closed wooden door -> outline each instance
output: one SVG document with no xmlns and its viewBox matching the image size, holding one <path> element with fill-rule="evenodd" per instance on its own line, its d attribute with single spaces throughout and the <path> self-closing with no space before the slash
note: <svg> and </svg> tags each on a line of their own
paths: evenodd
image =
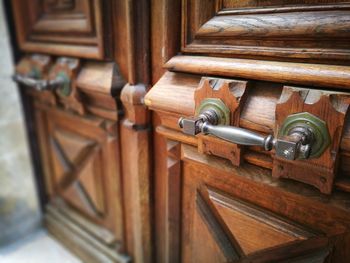
<svg viewBox="0 0 350 263">
<path fill-rule="evenodd" d="M 143 99 L 149 79 L 148 56 L 148 19 L 147 1 L 53 0 L 37 1 L 17 0 L 11 2 L 17 39 L 19 59 L 13 79 L 18 82 L 22 92 L 28 124 L 29 135 L 32 143 L 32 154 L 37 168 L 36 172 L 42 197 L 44 219 L 45 225 L 51 233 L 69 249 L 85 262 L 152 262 L 150 185 L 149 120 L 147 109 L 143 106 Z"/>
<path fill-rule="evenodd" d="M 347 262 L 349 257 L 349 204 L 347 156 L 349 89 L 349 60 L 348 23 L 350 16 L 347 1 L 184 1 L 180 2 L 163 1 L 153 4 L 152 28 L 157 32 L 152 37 L 152 59 L 163 63 L 153 63 L 153 86 L 144 99 L 154 113 L 155 189 L 155 223 L 156 257 L 159 262 Z M 326 140 L 320 144 L 322 153 L 316 154 L 315 145 L 310 156 L 288 155 L 297 148 L 279 148 L 281 139 L 291 147 L 290 137 L 281 137 L 286 124 L 302 116 L 316 117 L 326 123 L 330 142 Z M 264 140 L 265 144 L 252 143 L 236 137 L 237 127 Z M 269 147 L 268 140 L 273 136 L 274 141 Z M 156 30 L 163 23 L 160 32 Z"/>
</svg>

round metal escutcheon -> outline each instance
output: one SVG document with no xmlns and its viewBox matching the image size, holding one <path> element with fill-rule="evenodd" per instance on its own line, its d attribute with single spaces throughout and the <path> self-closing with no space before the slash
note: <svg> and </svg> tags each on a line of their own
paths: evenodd
<svg viewBox="0 0 350 263">
<path fill-rule="evenodd" d="M 196 110 L 196 116 L 197 116 L 207 110 L 213 110 L 218 114 L 219 120 L 218 125 L 230 125 L 230 111 L 228 107 L 219 99 L 213 98 L 209 98 L 203 100 L 200 105 Z"/>
<path fill-rule="evenodd" d="M 28 75 L 28 76 L 36 79 L 40 79 L 42 76 L 41 72 L 38 67 L 33 67 L 30 71 Z"/>
<path fill-rule="evenodd" d="M 308 158 L 316 158 L 321 156 L 322 154 L 330 144 L 331 141 L 327 125 L 324 121 L 313 115 L 307 112 L 301 112 L 303 113 L 298 113 L 288 116 L 283 123 L 279 131 L 279 137 L 283 136 L 287 136 L 293 128 L 298 127 L 305 127 L 312 131 L 314 139 L 311 150 L 310 157 Z"/>
<path fill-rule="evenodd" d="M 70 80 L 66 73 L 62 71 L 57 74 L 57 77 L 64 79 L 64 84 L 60 87 L 57 90 L 58 94 L 64 97 L 65 97 L 69 96 L 71 92 L 70 81 Z"/>
</svg>

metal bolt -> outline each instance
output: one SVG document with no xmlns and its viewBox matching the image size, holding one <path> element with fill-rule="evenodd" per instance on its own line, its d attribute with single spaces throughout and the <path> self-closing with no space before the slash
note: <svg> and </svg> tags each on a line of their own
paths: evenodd
<svg viewBox="0 0 350 263">
<path fill-rule="evenodd" d="M 183 124 L 184 118 L 182 117 L 178 120 L 178 124 L 180 128 L 183 128 Z"/>
</svg>

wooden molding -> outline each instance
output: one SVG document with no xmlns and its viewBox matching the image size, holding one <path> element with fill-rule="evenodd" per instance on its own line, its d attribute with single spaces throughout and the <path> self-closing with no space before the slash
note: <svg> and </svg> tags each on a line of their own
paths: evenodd
<svg viewBox="0 0 350 263">
<path fill-rule="evenodd" d="M 165 223 L 165 243 L 165 258 L 166 256 L 165 262 L 173 263 L 181 261 L 181 222 L 181 217 L 180 219 L 181 211 L 181 151 L 181 144 L 178 142 L 170 140 L 167 140 L 166 146 L 167 148 L 167 165 L 166 180 L 166 187 L 165 191 L 166 195 L 166 210 L 165 214 L 168 219 Z"/>
<path fill-rule="evenodd" d="M 349 4 L 338 1 L 325 1 L 321 2 L 313 1 L 306 3 L 298 1 L 271 2 L 267 3 L 241 1 L 237 2 L 217 1 L 206 2 L 195 0 L 184 0 L 183 5 L 183 27 L 182 52 L 197 53 L 235 57 L 264 57 L 288 60 L 300 60 L 319 61 L 327 64 L 331 59 L 335 63 L 343 63 L 349 60 L 350 54 L 346 48 L 350 37 L 346 29 L 349 25 Z M 197 11 L 202 16 L 194 16 Z"/>
<path fill-rule="evenodd" d="M 277 62 L 257 60 L 225 58 L 195 56 L 175 56 L 166 63 L 165 67 L 170 71 L 207 75 L 214 75 L 228 77 L 235 77 L 275 82 L 288 83 L 315 86 L 326 87 L 331 89 L 336 88 L 350 89 L 350 66 L 341 66 L 314 64 L 283 62 Z"/>
<path fill-rule="evenodd" d="M 302 112 L 307 112 L 312 114 L 324 121 L 327 125 L 331 140 L 331 144 L 320 157 L 313 159 L 289 161 L 274 156 L 272 176 L 278 178 L 290 178 L 310 184 L 318 188 L 321 192 L 329 194 L 331 193 L 335 176 L 338 170 L 339 148 L 343 131 L 344 124 L 350 101 L 348 95 L 322 91 L 318 90 L 307 90 L 284 86 L 282 92 L 281 96 L 276 108 L 276 129 L 275 133 L 276 135 L 283 122 L 289 115 Z"/>
<path fill-rule="evenodd" d="M 128 234 L 126 237 L 126 249 L 135 262 L 152 262 L 152 228 L 151 224 L 152 220 L 151 192 L 150 155 L 150 144 L 149 140 L 150 136 L 149 121 L 149 113 L 143 102 L 143 97 L 146 92 L 146 87 L 143 85 L 132 85 L 128 84 L 124 86 L 121 95 L 121 100 L 125 109 L 125 117 L 122 121 L 121 126 L 121 157 L 123 180 L 124 203 L 125 219 L 125 227 Z"/>
<path fill-rule="evenodd" d="M 92 229 L 97 228 L 99 233 L 101 231 L 98 226 L 88 222 L 78 214 L 72 214 L 70 210 L 59 208 L 49 204 L 46 208 L 45 220 L 45 224 L 51 234 L 52 234 L 59 240 L 71 251 L 82 259 L 87 262 L 96 262 L 127 263 L 131 261 L 130 257 L 120 252 L 115 249 L 115 244 L 109 245 L 99 239 L 99 237 L 94 236 Z"/>
</svg>

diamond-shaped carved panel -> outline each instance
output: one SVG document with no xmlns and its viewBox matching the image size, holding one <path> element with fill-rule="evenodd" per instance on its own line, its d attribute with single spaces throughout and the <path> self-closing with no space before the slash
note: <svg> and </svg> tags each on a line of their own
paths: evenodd
<svg viewBox="0 0 350 263">
<path fill-rule="evenodd" d="M 94 217 L 98 217 L 102 215 L 105 209 L 104 205 L 103 190 L 101 156 L 101 150 L 97 142 L 91 139 L 74 133 L 59 129 L 56 129 L 53 133 L 51 140 L 53 165 L 55 174 L 55 184 L 58 191 L 66 200 L 76 207 Z"/>
<path fill-rule="evenodd" d="M 210 189 L 203 187 L 195 194 L 196 201 L 195 210 L 193 211 L 190 235 L 191 253 L 191 261 L 206 262 L 316 262 L 322 263 L 326 262 L 327 258 L 330 253 L 329 242 L 325 236 L 321 233 L 315 232 L 279 216 L 242 201 Z"/>
</svg>

